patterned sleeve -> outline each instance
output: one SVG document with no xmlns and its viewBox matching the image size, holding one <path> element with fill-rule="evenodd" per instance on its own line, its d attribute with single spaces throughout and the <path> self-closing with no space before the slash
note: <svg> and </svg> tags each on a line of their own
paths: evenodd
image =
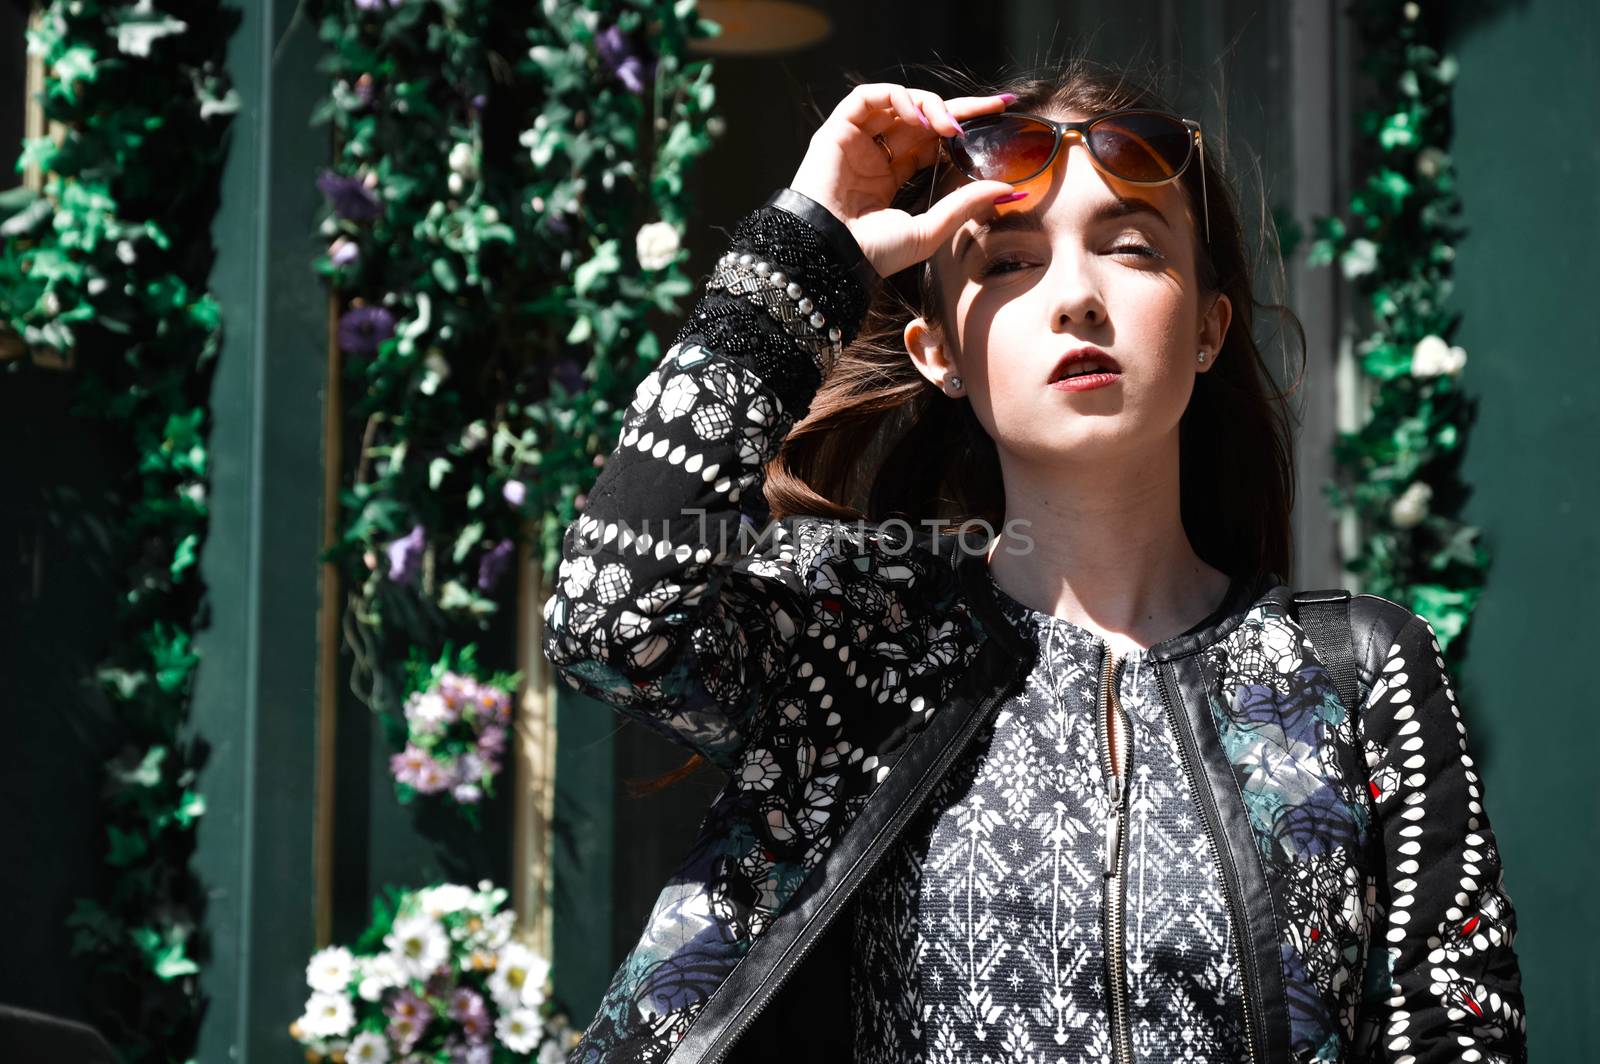
<svg viewBox="0 0 1600 1064">
<path fill-rule="evenodd" d="M 795 569 L 795 543 L 785 524 L 771 524 L 762 489 L 765 469 L 792 425 L 803 417 L 826 372 L 860 326 L 876 274 L 844 224 L 808 197 L 784 188 L 740 223 L 691 315 L 660 362 L 638 385 L 615 447 L 587 495 L 585 510 L 564 532 L 562 558 L 553 593 L 544 604 L 544 652 L 561 680 L 727 768 L 735 763 L 754 714 L 783 670 L 804 615 L 804 582 Z"/>
<path fill-rule="evenodd" d="M 1382 1015 L 1376 1027 L 1376 1059 L 1404 1064 L 1450 1061 L 1515 1062 L 1526 1061 L 1524 1006 L 1518 960 L 1513 948 L 1517 919 L 1504 885 L 1501 858 L 1486 810 L 1483 782 L 1468 751 L 1467 734 L 1434 630 L 1424 617 L 1414 614 L 1398 632 L 1381 665 L 1360 721 L 1386 868 L 1386 889 L 1371 946 L 1387 967 L 1387 994 L 1381 980 L 1374 995 Z"/>
</svg>

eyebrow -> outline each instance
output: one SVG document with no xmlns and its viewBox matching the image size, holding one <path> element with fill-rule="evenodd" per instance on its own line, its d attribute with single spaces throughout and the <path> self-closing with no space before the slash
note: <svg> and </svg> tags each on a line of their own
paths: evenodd
<svg viewBox="0 0 1600 1064">
<path fill-rule="evenodd" d="M 953 252 L 956 262 L 962 261 L 969 250 L 976 245 L 978 238 L 1004 232 L 1020 231 L 1029 232 L 1042 232 L 1044 228 L 1042 217 L 1035 211 L 1019 211 L 997 216 L 989 222 L 981 223 L 973 230 L 963 232 L 960 246 Z M 1091 224 L 1137 215 L 1150 215 L 1170 230 L 1171 226 L 1164 214 L 1153 202 L 1135 197 L 1119 197 L 1102 203 L 1091 211 L 1087 222 Z"/>
</svg>

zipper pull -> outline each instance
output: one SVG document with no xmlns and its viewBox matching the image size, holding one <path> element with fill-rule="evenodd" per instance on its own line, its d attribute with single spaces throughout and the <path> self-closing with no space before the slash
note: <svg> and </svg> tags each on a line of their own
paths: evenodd
<svg viewBox="0 0 1600 1064">
<path fill-rule="evenodd" d="M 1115 805 L 1107 820 L 1105 846 L 1105 863 L 1104 878 L 1109 880 L 1118 873 L 1118 857 L 1121 838 L 1121 812 Z"/>
</svg>

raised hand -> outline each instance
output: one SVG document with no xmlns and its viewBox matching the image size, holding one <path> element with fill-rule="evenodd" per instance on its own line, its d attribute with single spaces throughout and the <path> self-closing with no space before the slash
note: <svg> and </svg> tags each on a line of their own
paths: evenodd
<svg viewBox="0 0 1600 1064">
<path fill-rule="evenodd" d="M 1004 110 L 1009 96 L 942 98 L 937 93 L 890 83 L 856 85 L 811 137 L 809 149 L 789 187 L 828 208 L 851 231 L 871 265 L 884 277 L 926 259 L 967 220 L 987 213 L 998 198 L 1014 193 L 1012 185 L 999 181 L 965 181 L 917 216 L 889 207 L 896 193 L 918 170 L 933 164 L 943 136 L 958 135 L 960 119 Z M 892 163 L 873 136 L 882 134 L 894 157 Z"/>
</svg>

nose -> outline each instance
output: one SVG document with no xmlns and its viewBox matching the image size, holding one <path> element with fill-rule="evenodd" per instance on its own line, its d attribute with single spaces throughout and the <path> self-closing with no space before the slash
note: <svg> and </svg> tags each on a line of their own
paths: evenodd
<svg viewBox="0 0 1600 1064">
<path fill-rule="evenodd" d="M 1053 255 L 1050 269 L 1052 328 L 1057 331 L 1065 331 L 1075 326 L 1098 326 L 1104 324 L 1106 316 L 1104 303 L 1100 294 L 1096 272 L 1084 267 L 1084 258 L 1075 251 Z"/>
</svg>

